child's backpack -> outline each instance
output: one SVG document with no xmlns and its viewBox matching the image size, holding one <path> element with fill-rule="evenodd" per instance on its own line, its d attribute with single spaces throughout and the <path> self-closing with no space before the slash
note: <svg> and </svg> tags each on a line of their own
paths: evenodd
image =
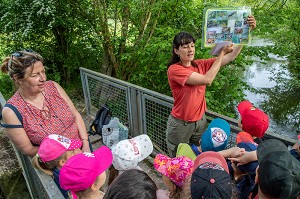
<svg viewBox="0 0 300 199">
<path fill-rule="evenodd" d="M 90 126 L 89 129 L 88 133 L 92 135 L 96 135 L 97 134 L 101 136 L 102 136 L 102 131 L 103 125 L 107 125 L 110 121 L 112 116 L 110 109 L 105 105 L 102 105 L 97 112 L 94 120 Z"/>
</svg>

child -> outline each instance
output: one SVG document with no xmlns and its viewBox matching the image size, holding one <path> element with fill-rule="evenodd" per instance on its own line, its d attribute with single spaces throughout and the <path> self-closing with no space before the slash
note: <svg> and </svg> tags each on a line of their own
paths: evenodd
<svg viewBox="0 0 300 199">
<path fill-rule="evenodd" d="M 228 140 L 230 136 L 230 126 L 228 122 L 224 120 L 219 118 L 214 118 L 211 122 L 206 130 L 202 135 L 200 142 L 200 146 L 197 147 L 197 146 L 193 144 L 181 143 L 178 146 L 176 154 L 176 157 L 183 156 L 189 157 L 190 159 L 195 160 L 197 156 L 201 154 L 201 152 L 210 151 L 220 151 L 225 149 L 228 143 Z"/>
<path fill-rule="evenodd" d="M 238 122 L 239 127 L 244 131 L 250 134 L 253 138 L 255 142 L 259 144 L 261 138 L 263 137 L 269 126 L 269 119 L 267 115 L 261 110 L 253 106 L 251 102 L 247 101 L 243 101 L 238 104 L 237 108 L 239 113 L 240 113 L 240 118 Z"/>
<path fill-rule="evenodd" d="M 135 169 L 129 169 L 120 174 L 108 188 L 104 196 L 104 199 L 134 199 L 132 198 L 141 199 L 157 199 L 157 187 L 155 183 L 148 175 L 148 174 L 143 171 Z"/>
<path fill-rule="evenodd" d="M 250 194 L 254 191 L 255 192 L 254 187 L 255 189 L 255 177 L 256 169 L 258 165 L 258 161 L 253 161 L 246 164 L 237 166 L 238 165 L 234 162 L 230 162 L 228 166 L 229 166 L 230 174 L 235 182 L 238 194 L 240 199 L 247 199 Z M 239 132 L 236 137 L 236 142 L 238 147 L 243 148 L 247 151 L 256 151 L 257 149 L 258 144 L 255 143 L 253 138 L 249 133 L 245 132 Z"/>
<path fill-rule="evenodd" d="M 300 194 L 300 165 L 298 161 L 291 155 L 288 149 L 284 143 L 279 140 L 275 139 L 268 139 L 260 143 L 257 149 L 257 156 L 259 164 L 258 169 L 257 167 L 256 183 L 258 183 L 258 198 L 271 198 L 294 199 L 299 198 Z"/>
<path fill-rule="evenodd" d="M 291 155 L 294 156 L 300 163 L 300 133 L 298 136 L 298 139 L 296 143 L 295 143 L 290 151 Z"/>
<path fill-rule="evenodd" d="M 65 198 L 68 198 L 68 192 L 60 187 L 59 182 L 59 171 L 69 158 L 77 154 L 82 152 L 80 148 L 82 145 L 82 141 L 78 139 L 71 140 L 63 136 L 55 134 L 51 134 L 45 138 L 42 141 L 37 154 L 33 157 L 32 161 L 32 165 L 36 168 L 48 175 L 54 176 L 54 181 L 58 186 Z"/>
<path fill-rule="evenodd" d="M 164 183 L 168 188 L 170 192 L 170 198 L 176 199 L 180 198 L 180 192 L 182 191 L 182 187 L 192 172 L 192 168 L 194 164 L 193 160 L 187 157 L 183 156 L 172 158 L 169 157 L 161 154 L 157 154 L 154 160 L 154 167 L 159 173 L 163 174 L 162 179 Z"/>
<path fill-rule="evenodd" d="M 196 159 L 193 167 L 193 171 L 191 179 L 190 191 L 191 191 L 191 199 L 206 198 L 214 198 L 231 199 L 232 195 L 233 195 L 234 189 L 232 189 L 233 185 L 230 178 L 229 171 L 225 158 L 220 154 L 216 152 L 211 151 L 207 151 L 200 154 Z"/>
<path fill-rule="evenodd" d="M 76 156 L 71 157 L 61 169 L 60 174 L 60 184 L 63 189 L 70 190 L 74 199 L 80 198 L 81 199 L 88 199 L 92 198 L 103 199 L 104 193 L 99 190 L 105 182 L 106 178 L 105 170 L 108 169 L 112 162 L 113 157 L 110 149 L 106 146 L 102 146 L 96 150 L 92 153 L 87 153 L 87 152 L 75 155 Z"/>
<path fill-rule="evenodd" d="M 109 180 L 108 185 L 110 185 L 115 178 L 121 173 L 126 170 L 131 169 L 141 169 L 138 165 L 138 163 L 145 159 L 147 157 L 152 153 L 153 149 L 153 145 L 148 135 L 144 134 L 143 134 L 130 139 L 123 140 L 112 146 L 113 161 L 112 165 L 109 170 Z"/>
</svg>

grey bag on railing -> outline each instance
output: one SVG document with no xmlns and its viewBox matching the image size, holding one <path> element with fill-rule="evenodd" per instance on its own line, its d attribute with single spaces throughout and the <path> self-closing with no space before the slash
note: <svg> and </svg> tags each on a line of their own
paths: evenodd
<svg viewBox="0 0 300 199">
<path fill-rule="evenodd" d="M 115 144 L 122 140 L 124 140 L 128 138 L 128 128 L 120 122 L 118 118 L 116 117 L 112 117 L 110 121 L 107 125 L 103 125 L 102 131 L 102 135 L 103 143 L 110 148 Z"/>
</svg>

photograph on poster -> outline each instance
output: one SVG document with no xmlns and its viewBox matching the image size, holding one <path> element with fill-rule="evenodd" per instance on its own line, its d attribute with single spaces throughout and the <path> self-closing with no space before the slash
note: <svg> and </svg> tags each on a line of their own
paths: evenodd
<svg viewBox="0 0 300 199">
<path fill-rule="evenodd" d="M 233 7 L 231 8 L 206 8 L 204 11 L 203 34 L 202 36 L 203 40 L 203 47 L 214 47 L 217 43 L 224 42 L 231 42 L 237 45 L 248 45 L 251 39 L 250 31 L 249 26 L 247 22 L 247 18 L 251 13 L 251 7 Z"/>
</svg>

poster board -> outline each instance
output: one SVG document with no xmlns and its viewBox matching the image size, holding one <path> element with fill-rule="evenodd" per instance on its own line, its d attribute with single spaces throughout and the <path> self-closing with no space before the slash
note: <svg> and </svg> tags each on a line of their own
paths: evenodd
<svg viewBox="0 0 300 199">
<path fill-rule="evenodd" d="M 251 40 L 250 29 L 249 25 L 247 21 L 248 16 L 251 15 L 251 7 L 228 7 L 226 8 L 207 8 L 204 10 L 203 33 L 202 37 L 203 39 L 202 43 L 202 47 L 214 47 L 218 43 L 226 41 L 232 42 L 236 45 L 248 45 Z"/>
</svg>

